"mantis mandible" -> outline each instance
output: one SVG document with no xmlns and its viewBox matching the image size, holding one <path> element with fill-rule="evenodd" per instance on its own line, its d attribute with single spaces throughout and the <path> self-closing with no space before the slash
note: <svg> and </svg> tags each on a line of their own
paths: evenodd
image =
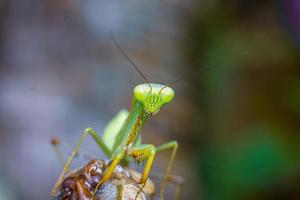
<svg viewBox="0 0 300 200">
<path fill-rule="evenodd" d="M 125 52 L 112 34 L 112 38 L 118 48 L 121 52 L 129 61 L 141 76 L 142 76 L 146 83 L 140 84 L 135 87 L 133 91 L 132 107 L 129 113 L 123 110 L 109 123 L 104 133 L 102 138 L 91 128 L 86 128 L 80 137 L 78 144 L 65 164 L 63 169 L 52 191 L 52 195 L 56 194 L 59 186 L 62 182 L 69 169 L 71 164 L 86 136 L 90 135 L 94 139 L 96 143 L 110 159 L 110 162 L 101 179 L 94 190 L 91 200 L 93 200 L 97 189 L 110 178 L 114 171 L 114 170 L 119 163 L 127 164 L 130 157 L 131 157 L 138 162 L 142 161 L 146 161 L 145 167 L 138 183 L 142 185 L 136 196 L 137 197 L 145 185 L 155 157 L 156 153 L 170 149 L 172 149 L 172 153 L 160 188 L 160 199 L 164 200 L 164 191 L 167 180 L 171 172 L 172 167 L 178 148 L 178 143 L 175 141 L 168 142 L 157 147 L 151 144 L 141 144 L 141 137 L 140 132 L 148 118 L 158 113 L 161 107 L 170 102 L 171 102 L 174 97 L 174 90 L 169 86 L 176 82 L 176 81 L 166 85 L 150 83 L 137 66 Z"/>
</svg>

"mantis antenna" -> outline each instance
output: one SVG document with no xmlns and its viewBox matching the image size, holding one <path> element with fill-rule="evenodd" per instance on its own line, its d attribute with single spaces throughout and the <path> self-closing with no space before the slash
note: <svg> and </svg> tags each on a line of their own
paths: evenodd
<svg viewBox="0 0 300 200">
<path fill-rule="evenodd" d="M 182 77 L 181 77 L 177 79 L 176 80 L 171 82 L 171 83 L 166 84 L 165 86 L 160 89 L 159 93 L 160 93 L 166 88 L 171 86 L 172 85 L 173 85 L 179 81 L 180 81 L 184 78 Z M 203 71 L 212 67 L 214 66 L 208 66 L 203 68 L 202 69 L 201 67 L 199 71 Z"/>
<path fill-rule="evenodd" d="M 128 55 L 125 51 L 120 45 L 118 41 L 116 39 L 112 31 L 110 31 L 111 37 L 113 41 L 117 47 L 123 55 L 132 65 L 136 70 L 142 77 L 147 83 L 148 84 L 150 88 L 150 93 L 152 90 L 152 88 L 150 83 L 146 77 L 143 73 L 139 68 Z"/>
<path fill-rule="evenodd" d="M 161 93 L 165 88 L 169 87 L 174 84 L 177 83 L 177 82 L 182 80 L 183 78 L 182 77 L 177 79 L 176 80 L 171 82 L 171 83 L 166 84 L 165 86 L 160 89 L 159 93 Z"/>
</svg>

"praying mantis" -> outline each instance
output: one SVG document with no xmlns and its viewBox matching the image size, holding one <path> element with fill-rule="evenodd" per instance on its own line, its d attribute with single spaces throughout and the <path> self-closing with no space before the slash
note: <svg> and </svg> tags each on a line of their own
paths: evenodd
<svg viewBox="0 0 300 200">
<path fill-rule="evenodd" d="M 142 190 L 146 183 L 155 157 L 157 153 L 167 150 L 172 150 L 172 153 L 160 187 L 160 199 L 163 200 L 164 198 L 165 187 L 171 172 L 174 161 L 178 148 L 178 144 L 176 140 L 155 147 L 153 144 L 141 144 L 141 137 L 140 132 L 149 117 L 153 116 L 159 112 L 160 108 L 169 103 L 173 100 L 175 94 L 173 89 L 170 86 L 177 81 L 175 81 L 166 85 L 151 83 L 148 80 L 137 66 L 121 47 L 112 34 L 112 39 L 120 51 L 129 61 L 146 82 L 138 85 L 133 89 L 132 107 L 130 112 L 123 110 L 118 113 L 106 127 L 102 139 L 93 128 L 86 128 L 81 135 L 78 143 L 71 155 L 64 165 L 63 169 L 51 193 L 52 196 L 58 193 L 59 188 L 69 170 L 71 164 L 85 138 L 89 135 L 91 136 L 99 147 L 109 158 L 109 162 L 107 167 L 104 172 L 102 177 L 97 184 L 92 195 L 91 200 L 95 200 L 95 195 L 100 186 L 109 180 L 118 164 L 127 165 L 131 157 L 137 162 L 145 161 L 145 166 L 141 176 L 138 182 L 141 186 L 135 197 L 137 197 Z"/>
</svg>

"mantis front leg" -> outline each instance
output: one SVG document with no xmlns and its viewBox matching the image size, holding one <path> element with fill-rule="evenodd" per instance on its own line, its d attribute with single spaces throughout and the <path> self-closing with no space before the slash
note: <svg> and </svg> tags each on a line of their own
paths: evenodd
<svg viewBox="0 0 300 200">
<path fill-rule="evenodd" d="M 63 168 L 63 170 L 60 175 L 56 182 L 56 183 L 51 193 L 53 195 L 55 195 L 57 193 L 58 189 L 64 178 L 69 169 L 72 162 L 74 158 L 78 152 L 80 147 L 87 135 L 91 135 L 100 148 L 108 155 L 112 154 L 111 153 L 110 151 L 102 140 L 95 131 L 91 128 L 86 128 L 80 137 L 79 141 L 77 145 L 73 151 L 71 155 L 65 164 Z"/>
<path fill-rule="evenodd" d="M 133 156 L 136 160 L 140 161 L 145 160 L 147 159 L 147 163 L 146 163 L 144 171 L 141 178 L 138 183 L 143 185 L 137 193 L 136 195 L 136 199 L 142 190 L 147 180 L 149 173 L 151 169 L 154 158 L 156 152 L 156 148 L 152 145 L 148 144 L 143 144 L 137 146 L 131 147 L 125 146 L 124 148 L 117 150 L 112 159 L 102 178 L 96 187 L 93 194 L 92 199 L 93 200 L 94 196 L 100 185 L 109 179 L 114 171 L 114 170 L 118 164 L 122 161 L 126 155 Z"/>
<path fill-rule="evenodd" d="M 114 170 L 116 167 L 122 160 L 125 157 L 126 151 L 123 149 L 119 150 L 114 154 L 112 159 L 108 165 L 108 167 L 105 171 L 102 178 L 101 179 L 95 188 L 92 196 L 91 200 L 93 200 L 96 193 L 100 186 L 110 178 L 114 171 Z"/>
<path fill-rule="evenodd" d="M 136 146 L 129 148 L 127 154 L 133 156 L 135 160 L 140 161 L 147 160 L 143 173 L 138 183 L 140 184 L 144 184 L 142 186 L 137 193 L 135 199 L 136 199 L 144 187 L 147 181 L 153 162 L 155 155 L 157 150 L 156 149 L 153 145 L 149 144 L 144 144 Z"/>
<path fill-rule="evenodd" d="M 163 179 L 160 190 L 160 199 L 163 200 L 164 198 L 164 192 L 166 184 L 170 175 L 171 171 L 177 151 L 178 147 L 178 143 L 176 141 L 172 141 L 161 145 L 156 148 L 152 145 L 148 144 L 145 144 L 133 147 L 128 149 L 128 155 L 132 155 L 137 161 L 147 160 L 142 176 L 139 183 L 143 185 L 140 190 L 137 194 L 142 190 L 147 180 L 149 173 L 151 169 L 154 158 L 156 153 L 170 149 L 173 149 L 171 157 L 169 161 L 168 166 Z M 181 189 L 181 185 L 177 190 L 175 197 L 177 199 L 179 198 L 179 194 Z"/>
</svg>

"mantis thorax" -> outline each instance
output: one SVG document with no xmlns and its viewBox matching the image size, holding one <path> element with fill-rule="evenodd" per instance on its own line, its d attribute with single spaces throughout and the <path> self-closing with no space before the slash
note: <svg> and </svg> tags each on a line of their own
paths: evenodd
<svg viewBox="0 0 300 200">
<path fill-rule="evenodd" d="M 157 84 L 149 83 L 151 84 L 145 83 L 143 84 L 137 85 L 134 89 L 134 95 L 137 100 L 143 103 L 144 107 L 145 110 L 151 115 L 152 115 L 158 112 L 163 105 L 170 102 L 174 97 L 174 93 L 173 89 L 165 85 Z"/>
</svg>

